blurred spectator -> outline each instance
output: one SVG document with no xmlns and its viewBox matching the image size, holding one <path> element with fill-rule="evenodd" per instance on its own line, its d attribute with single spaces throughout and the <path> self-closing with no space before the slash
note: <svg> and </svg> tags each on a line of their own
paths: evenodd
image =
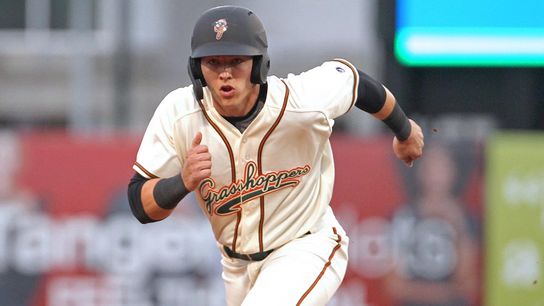
<svg viewBox="0 0 544 306">
<path fill-rule="evenodd" d="M 395 214 L 392 223 L 392 237 L 396 258 L 396 267 L 385 279 L 387 291 L 398 306 L 460 306 L 475 305 L 478 282 L 476 234 L 464 205 L 454 193 L 453 188 L 458 181 L 458 167 L 449 147 L 436 143 L 427 150 L 426 155 L 415 169 L 418 188 L 412 203 L 401 206 Z"/>
</svg>

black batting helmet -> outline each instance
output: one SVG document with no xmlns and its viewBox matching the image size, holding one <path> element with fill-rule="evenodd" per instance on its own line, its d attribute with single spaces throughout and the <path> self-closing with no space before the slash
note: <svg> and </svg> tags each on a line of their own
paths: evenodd
<svg viewBox="0 0 544 306">
<path fill-rule="evenodd" d="M 221 6 L 210 9 L 204 12 L 197 21 L 193 31 L 191 42 L 191 48 L 192 52 L 189 61 L 188 69 L 196 96 L 199 100 L 203 98 L 202 87 L 206 85 L 200 66 L 200 58 L 207 56 L 226 55 L 241 55 L 253 57 L 253 64 L 250 81 L 255 84 L 265 84 L 270 65 L 270 61 L 267 52 L 267 48 L 268 44 L 265 30 L 263 25 L 259 18 L 249 9 L 241 7 L 228 5 L 230 6 Z"/>
</svg>

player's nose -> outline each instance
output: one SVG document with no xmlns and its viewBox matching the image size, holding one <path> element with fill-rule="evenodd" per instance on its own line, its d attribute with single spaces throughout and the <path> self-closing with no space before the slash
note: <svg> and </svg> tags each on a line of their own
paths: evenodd
<svg viewBox="0 0 544 306">
<path fill-rule="evenodd" d="M 222 80 L 227 80 L 232 78 L 231 68 L 225 68 L 221 73 L 220 71 L 219 78 Z"/>
</svg>

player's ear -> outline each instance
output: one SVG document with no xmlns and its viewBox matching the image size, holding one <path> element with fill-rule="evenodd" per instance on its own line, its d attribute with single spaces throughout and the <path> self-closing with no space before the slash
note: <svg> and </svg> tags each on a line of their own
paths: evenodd
<svg viewBox="0 0 544 306">
<path fill-rule="evenodd" d="M 200 58 L 195 58 L 189 57 L 188 64 L 188 73 L 190 78 L 193 85 L 193 90 L 198 101 L 203 99 L 203 88 L 206 84 L 202 71 L 200 63 L 201 63 Z"/>
</svg>

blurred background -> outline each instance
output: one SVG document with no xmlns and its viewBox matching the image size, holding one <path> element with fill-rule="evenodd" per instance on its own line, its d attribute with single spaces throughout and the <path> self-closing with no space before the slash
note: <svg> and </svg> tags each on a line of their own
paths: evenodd
<svg viewBox="0 0 544 306">
<path fill-rule="evenodd" d="M 391 153 L 391 135 L 381 122 L 356 109 L 338 120 L 331 140 L 336 160 L 336 185 L 331 205 L 351 238 L 349 267 L 345 280 L 330 305 L 362 306 L 544 305 L 544 85 L 544 1 L 526 0 L 523 5 L 511 0 L 450 1 L 440 0 L 294 0 L 290 1 L 86 0 L 0 0 L 0 183 L 0 305 L 31 306 L 225 305 L 219 257 L 209 225 L 190 195 L 167 221 L 142 226 L 131 216 L 125 192 L 141 137 L 157 105 L 170 90 L 190 84 L 186 70 L 192 27 L 203 10 L 227 3 L 249 7 L 264 21 L 268 36 L 271 73 L 281 77 L 302 72 L 333 58 L 344 58 L 389 87 L 409 116 L 421 123 L 426 139 L 426 155 L 412 168 L 405 168 Z"/>
</svg>

